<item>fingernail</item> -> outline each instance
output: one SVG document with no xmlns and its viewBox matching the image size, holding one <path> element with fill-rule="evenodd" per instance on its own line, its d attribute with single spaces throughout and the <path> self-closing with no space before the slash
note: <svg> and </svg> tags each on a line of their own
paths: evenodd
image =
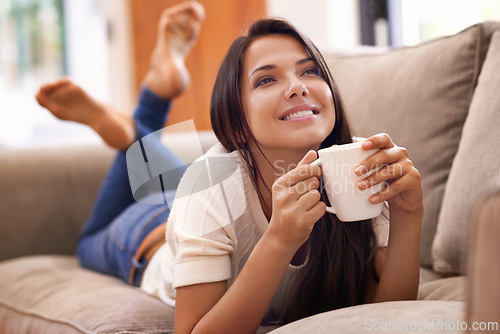
<svg viewBox="0 0 500 334">
<path fill-rule="evenodd" d="M 366 173 L 367 171 L 365 166 L 364 165 L 360 165 L 355 168 L 354 173 L 359 176 L 360 176 Z"/>
<path fill-rule="evenodd" d="M 374 204 L 378 203 L 380 200 L 380 196 L 378 195 L 372 195 L 374 196 L 370 197 L 370 201 Z"/>
<path fill-rule="evenodd" d="M 367 140 L 363 142 L 362 145 L 363 148 L 368 149 L 372 147 L 373 145 L 372 141 L 368 140 Z"/>
<path fill-rule="evenodd" d="M 369 183 L 365 180 L 361 181 L 358 184 L 358 188 L 362 190 L 363 189 L 367 188 L 368 184 Z"/>
</svg>

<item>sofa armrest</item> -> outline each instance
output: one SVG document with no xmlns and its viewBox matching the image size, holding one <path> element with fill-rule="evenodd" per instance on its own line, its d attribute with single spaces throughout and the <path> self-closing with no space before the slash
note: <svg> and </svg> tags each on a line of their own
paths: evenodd
<svg viewBox="0 0 500 334">
<path fill-rule="evenodd" d="M 472 245 L 468 265 L 468 274 L 469 278 L 468 287 L 469 293 L 467 315 L 467 319 L 471 325 L 474 322 L 483 322 L 487 323 L 496 321 L 496 327 L 491 329 L 491 333 L 499 331 L 500 307 L 500 263 L 498 260 L 498 254 L 500 254 L 500 192 L 497 192 L 486 199 L 479 208 L 475 218 Z M 480 331 L 481 333 L 486 332 L 490 333 L 490 331 Z"/>
<path fill-rule="evenodd" d="M 101 183 L 108 169 L 114 154 L 112 150 L 98 145 L 94 146 L 58 147 L 1 151 L 0 160 L 0 191 L 1 195 L 0 208 L 0 260 L 32 254 L 54 253 L 63 254 L 74 254 L 79 232 L 89 213 Z"/>
</svg>

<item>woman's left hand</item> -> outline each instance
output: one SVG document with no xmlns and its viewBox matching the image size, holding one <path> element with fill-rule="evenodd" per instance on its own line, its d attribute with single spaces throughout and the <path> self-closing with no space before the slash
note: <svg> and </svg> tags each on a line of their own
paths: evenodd
<svg viewBox="0 0 500 334">
<path fill-rule="evenodd" d="M 407 212 L 423 212 L 423 200 L 421 180 L 420 174 L 413 164 L 408 158 L 408 152 L 405 148 L 395 145 L 389 135 L 382 133 L 373 136 L 365 140 L 362 144 L 362 148 L 366 150 L 377 149 L 381 149 L 367 158 L 355 168 L 355 174 L 361 176 L 374 169 L 381 168 L 379 170 L 358 183 L 358 188 L 363 190 L 381 183 L 386 183 L 386 188 L 370 197 L 371 203 L 378 203 L 384 201 L 388 201 L 391 209 L 399 208 Z"/>
</svg>

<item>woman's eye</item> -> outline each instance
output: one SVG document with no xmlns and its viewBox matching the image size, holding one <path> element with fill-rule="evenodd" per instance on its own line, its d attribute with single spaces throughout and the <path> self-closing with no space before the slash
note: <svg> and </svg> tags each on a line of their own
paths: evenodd
<svg viewBox="0 0 500 334">
<path fill-rule="evenodd" d="M 258 87 L 266 84 L 273 81 L 274 80 L 270 77 L 264 77 L 257 81 L 255 86 Z"/>
<path fill-rule="evenodd" d="M 309 68 L 304 71 L 304 75 L 311 75 L 320 76 L 320 71 L 318 67 L 313 67 Z"/>
</svg>

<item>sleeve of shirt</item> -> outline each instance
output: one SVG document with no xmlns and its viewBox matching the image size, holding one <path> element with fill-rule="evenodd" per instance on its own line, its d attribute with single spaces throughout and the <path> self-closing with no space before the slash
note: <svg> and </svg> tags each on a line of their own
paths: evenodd
<svg viewBox="0 0 500 334">
<path fill-rule="evenodd" d="M 190 285 L 228 280 L 232 276 L 231 263 L 231 255 L 233 254 L 236 241 L 234 236 L 231 212 L 228 206 L 227 194 L 222 183 L 230 181 L 233 176 L 226 172 L 226 180 L 217 180 L 212 177 L 207 182 L 203 181 L 205 171 L 194 171 L 190 168 L 179 185 L 180 195 L 176 197 L 172 213 L 173 233 L 176 251 L 173 284 L 174 288 Z M 191 190 L 186 192 L 186 188 Z"/>
</svg>

